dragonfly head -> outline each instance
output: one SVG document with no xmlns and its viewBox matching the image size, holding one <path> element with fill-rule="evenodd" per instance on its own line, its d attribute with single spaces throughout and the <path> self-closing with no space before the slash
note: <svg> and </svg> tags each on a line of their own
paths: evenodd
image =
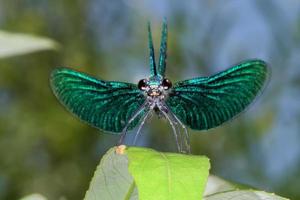
<svg viewBox="0 0 300 200">
<path fill-rule="evenodd" d="M 170 80 L 166 78 L 161 78 L 157 76 L 152 76 L 154 77 L 150 77 L 150 79 L 141 79 L 138 83 L 138 88 L 146 93 L 148 96 L 153 97 L 158 97 L 164 95 L 172 86 L 172 84 Z"/>
</svg>

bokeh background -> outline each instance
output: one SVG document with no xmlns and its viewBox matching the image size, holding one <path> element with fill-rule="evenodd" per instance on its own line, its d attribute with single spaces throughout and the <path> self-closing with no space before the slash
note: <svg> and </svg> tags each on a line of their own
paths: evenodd
<svg viewBox="0 0 300 200">
<path fill-rule="evenodd" d="M 247 111 L 232 121 L 212 130 L 200 132 L 190 130 L 193 154 L 205 154 L 211 159 L 212 166 L 211 173 L 230 180 L 246 184 L 293 199 L 300 199 L 300 108 L 299 104 L 300 94 L 300 1 L 294 0 L 247 0 L 243 1 L 199 0 L 182 1 L 178 0 L 122 0 L 115 1 L 95 0 L 0 0 L 0 29 L 13 32 L 30 34 L 52 38 L 60 44 L 59 50 L 39 52 L 21 56 L 0 59 L 0 199 L 12 200 L 31 193 L 40 193 L 51 199 L 82 199 L 95 169 L 102 155 L 118 141 L 119 137 L 105 134 L 81 122 L 65 110 L 56 100 L 49 87 L 49 73 L 57 66 L 66 66 L 81 70 L 106 80 L 115 80 L 135 82 L 149 75 L 146 23 L 151 20 L 155 45 L 158 50 L 160 39 L 161 23 L 164 17 L 168 18 L 169 32 L 169 42 L 167 75 L 173 81 L 212 74 L 242 60 L 253 58 L 259 58 L 269 62 L 272 73 L 268 86 L 260 97 Z M 167 122 L 154 117 L 146 126 L 139 141 L 139 145 L 166 151 L 176 151 L 170 127 Z"/>
</svg>

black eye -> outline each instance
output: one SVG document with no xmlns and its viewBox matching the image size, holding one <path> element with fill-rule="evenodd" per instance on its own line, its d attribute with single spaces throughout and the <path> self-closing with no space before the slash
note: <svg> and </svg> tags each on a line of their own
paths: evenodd
<svg viewBox="0 0 300 200">
<path fill-rule="evenodd" d="M 138 88 L 141 90 L 145 90 L 147 86 L 147 80 L 145 79 L 141 79 L 138 83 Z"/>
<path fill-rule="evenodd" d="M 163 86 L 165 90 L 167 90 L 172 87 L 172 82 L 168 79 L 163 79 L 162 83 L 162 87 Z"/>
</svg>

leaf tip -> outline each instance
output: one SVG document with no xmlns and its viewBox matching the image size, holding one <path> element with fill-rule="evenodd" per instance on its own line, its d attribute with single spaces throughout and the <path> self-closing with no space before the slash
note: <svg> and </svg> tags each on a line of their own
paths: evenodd
<svg viewBox="0 0 300 200">
<path fill-rule="evenodd" d="M 126 145 L 120 145 L 118 146 L 117 146 L 115 150 L 116 154 L 121 155 L 123 155 L 124 154 L 126 149 Z"/>
</svg>

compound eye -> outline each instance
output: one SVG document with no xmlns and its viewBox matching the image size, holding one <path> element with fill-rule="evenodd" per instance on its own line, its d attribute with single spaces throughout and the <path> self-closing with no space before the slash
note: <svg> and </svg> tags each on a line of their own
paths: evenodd
<svg viewBox="0 0 300 200">
<path fill-rule="evenodd" d="M 147 84 L 147 80 L 145 79 L 141 79 L 138 83 L 138 88 L 141 90 L 146 90 Z"/>
<path fill-rule="evenodd" d="M 162 84 L 163 88 L 166 90 L 167 90 L 172 87 L 172 82 L 168 79 L 163 79 Z"/>
</svg>

